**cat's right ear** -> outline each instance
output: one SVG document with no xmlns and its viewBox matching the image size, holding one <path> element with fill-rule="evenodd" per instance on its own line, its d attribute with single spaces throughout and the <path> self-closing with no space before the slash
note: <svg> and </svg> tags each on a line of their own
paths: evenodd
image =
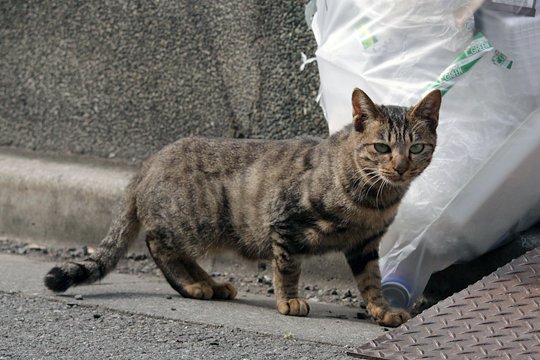
<svg viewBox="0 0 540 360">
<path fill-rule="evenodd" d="M 352 95 L 353 119 L 353 125 L 356 131 L 361 132 L 364 130 L 365 121 L 376 116 L 378 112 L 376 105 L 373 102 L 367 95 L 365 92 L 358 88 L 355 88 Z"/>
<path fill-rule="evenodd" d="M 437 127 L 439 118 L 439 114 L 441 103 L 442 94 L 440 90 L 436 89 L 427 94 L 418 104 L 414 106 L 411 113 L 414 119 L 415 117 L 425 120 L 430 126 L 434 132 Z"/>
</svg>

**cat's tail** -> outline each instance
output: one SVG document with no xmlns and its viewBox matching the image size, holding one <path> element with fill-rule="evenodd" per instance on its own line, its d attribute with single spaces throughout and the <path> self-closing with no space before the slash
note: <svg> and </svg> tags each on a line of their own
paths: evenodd
<svg viewBox="0 0 540 360">
<path fill-rule="evenodd" d="M 44 278 L 44 282 L 47 288 L 56 292 L 62 292 L 75 285 L 92 283 L 102 278 L 115 268 L 118 262 L 127 252 L 130 245 L 137 236 L 140 229 L 140 223 L 137 216 L 136 197 L 136 188 L 141 179 L 142 175 L 137 175 L 131 181 L 127 187 L 117 215 L 114 219 L 109 229 L 108 233 L 94 253 L 85 260 L 77 261 L 70 261 L 58 266 L 53 267 Z"/>
</svg>

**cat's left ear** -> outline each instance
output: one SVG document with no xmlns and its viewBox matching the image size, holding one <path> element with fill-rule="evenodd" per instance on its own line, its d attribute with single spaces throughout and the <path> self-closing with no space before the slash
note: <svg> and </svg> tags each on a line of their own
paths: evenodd
<svg viewBox="0 0 540 360">
<path fill-rule="evenodd" d="M 365 121 L 371 118 L 376 118 L 379 112 L 376 106 L 366 93 L 359 88 L 355 88 L 352 95 L 353 117 L 353 124 L 356 131 L 361 132 L 364 130 Z"/>
<path fill-rule="evenodd" d="M 439 116 L 439 112 L 441 104 L 442 95 L 440 90 L 437 89 L 432 91 L 425 96 L 418 104 L 414 106 L 411 112 L 412 117 L 422 119 L 428 122 L 434 131 L 438 125 Z"/>
</svg>

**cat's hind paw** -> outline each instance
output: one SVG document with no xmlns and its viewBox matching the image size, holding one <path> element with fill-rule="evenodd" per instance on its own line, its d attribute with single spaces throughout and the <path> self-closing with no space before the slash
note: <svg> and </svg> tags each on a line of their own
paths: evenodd
<svg viewBox="0 0 540 360">
<path fill-rule="evenodd" d="M 293 299 L 280 301 L 277 305 L 277 308 L 280 313 L 284 315 L 297 316 L 306 316 L 310 313 L 310 308 L 309 304 L 306 300 L 298 298 Z"/>
<path fill-rule="evenodd" d="M 227 282 L 225 283 L 219 283 L 215 285 L 212 286 L 213 292 L 213 298 L 216 299 L 223 299 L 227 300 L 234 299 L 237 294 L 237 290 L 231 283 Z"/>
</svg>

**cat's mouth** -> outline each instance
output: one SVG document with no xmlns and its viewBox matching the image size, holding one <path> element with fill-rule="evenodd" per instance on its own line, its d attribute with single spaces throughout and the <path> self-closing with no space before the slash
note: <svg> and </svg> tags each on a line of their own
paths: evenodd
<svg viewBox="0 0 540 360">
<path fill-rule="evenodd" d="M 373 171 L 364 175 L 368 178 L 367 182 L 372 184 L 376 183 L 389 185 L 397 187 L 403 186 L 407 184 L 412 180 L 410 174 L 406 173 L 401 174 L 397 173 L 393 173 L 388 171 L 380 170 Z"/>
<path fill-rule="evenodd" d="M 381 175 L 386 181 L 392 185 L 397 186 L 401 186 L 406 184 L 410 182 L 410 176 L 408 176 L 405 172 L 404 174 L 400 174 L 396 173 L 397 174 L 381 174 Z"/>
</svg>

